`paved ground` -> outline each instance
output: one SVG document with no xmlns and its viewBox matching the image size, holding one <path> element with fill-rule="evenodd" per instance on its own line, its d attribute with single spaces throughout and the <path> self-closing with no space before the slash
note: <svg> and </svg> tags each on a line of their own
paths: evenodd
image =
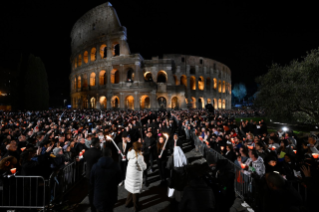
<svg viewBox="0 0 319 212">
<path fill-rule="evenodd" d="M 170 204 L 170 200 L 167 196 L 167 187 L 162 187 L 158 184 L 160 184 L 160 180 L 159 176 L 158 171 L 155 166 L 155 171 L 149 175 L 149 180 L 150 184 L 149 187 L 142 187 L 145 191 L 141 193 L 139 202 L 141 207 L 140 212 L 161 212 L 176 211 L 173 205 Z M 124 205 L 127 196 L 127 192 L 124 188 L 124 186 L 119 187 L 118 201 L 114 208 L 114 212 L 124 212 L 133 211 L 133 208 L 126 208 Z M 72 197 L 69 202 L 73 209 L 72 211 L 81 212 L 90 212 L 88 197 L 86 195 L 79 205 L 75 205 L 71 204 L 75 202 L 73 195 L 77 193 L 71 192 L 74 193 L 69 195 Z M 203 163 L 205 159 L 202 159 L 198 153 L 192 150 L 185 153 L 190 163 Z M 82 191 L 78 191 L 80 192 L 75 196 L 81 196 Z"/>
</svg>

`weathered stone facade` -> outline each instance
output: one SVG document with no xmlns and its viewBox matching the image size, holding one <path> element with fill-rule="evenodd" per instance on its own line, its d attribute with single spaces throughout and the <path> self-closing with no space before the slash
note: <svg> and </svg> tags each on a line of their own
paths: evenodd
<svg viewBox="0 0 319 212">
<path fill-rule="evenodd" d="M 70 75 L 71 87 L 71 99 L 73 108 L 92 108 L 109 109 L 113 108 L 130 109 L 158 109 L 162 107 L 169 109 L 172 108 L 187 108 L 187 104 L 191 104 L 193 108 L 202 108 L 206 104 L 211 102 L 216 109 L 229 109 L 231 106 L 231 71 L 227 66 L 217 61 L 203 57 L 171 54 L 164 55 L 162 60 L 155 56 L 150 60 L 146 60 L 139 54 L 131 54 L 127 40 L 127 32 L 126 27 L 122 26 L 115 10 L 110 3 L 105 3 L 89 11 L 76 22 L 71 32 L 72 44 L 72 53 L 71 57 L 72 71 Z"/>
</svg>

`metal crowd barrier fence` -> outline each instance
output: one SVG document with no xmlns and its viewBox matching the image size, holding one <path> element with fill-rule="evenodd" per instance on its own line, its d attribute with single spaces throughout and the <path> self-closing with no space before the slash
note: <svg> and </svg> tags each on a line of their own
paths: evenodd
<svg viewBox="0 0 319 212">
<path fill-rule="evenodd" d="M 0 186 L 0 208 L 15 209 L 41 209 L 45 210 L 46 201 L 45 196 L 46 183 L 44 178 L 40 176 L 13 176 L 9 177 L 5 176 L 1 179 L 2 181 L 2 186 Z"/>
</svg>

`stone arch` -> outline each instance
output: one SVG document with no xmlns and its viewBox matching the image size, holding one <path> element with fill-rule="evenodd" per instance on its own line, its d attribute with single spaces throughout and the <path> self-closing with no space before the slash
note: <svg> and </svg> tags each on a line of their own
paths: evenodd
<svg viewBox="0 0 319 212">
<path fill-rule="evenodd" d="M 225 93 L 226 91 L 226 85 L 224 80 L 222 83 L 222 93 Z"/>
<path fill-rule="evenodd" d="M 80 54 L 78 57 L 78 66 L 79 68 L 82 64 L 82 56 Z"/>
<path fill-rule="evenodd" d="M 113 42 L 113 47 L 112 52 L 113 56 L 119 56 L 120 54 L 120 46 L 119 42 Z"/>
<path fill-rule="evenodd" d="M 77 87 L 77 83 L 76 76 L 73 81 L 73 87 L 72 85 L 73 89 L 77 90 L 76 89 Z"/>
<path fill-rule="evenodd" d="M 217 79 L 215 77 L 213 80 L 214 85 L 213 83 L 213 89 L 217 89 L 218 83 L 217 84 Z"/>
<path fill-rule="evenodd" d="M 196 80 L 195 76 L 191 76 L 190 79 L 190 86 L 191 90 L 196 90 Z"/>
<path fill-rule="evenodd" d="M 106 44 L 102 44 L 100 47 L 100 54 L 101 58 L 107 58 L 107 45 Z"/>
<path fill-rule="evenodd" d="M 96 108 L 96 101 L 95 97 L 92 97 L 90 100 L 90 108 Z"/>
<path fill-rule="evenodd" d="M 128 68 L 127 71 L 127 80 L 125 81 L 129 82 L 133 82 L 134 81 L 135 73 L 133 69 L 132 68 Z"/>
<path fill-rule="evenodd" d="M 175 97 L 172 97 L 171 102 L 171 109 L 179 109 L 180 108 L 179 104 L 179 100 L 177 96 L 173 96 Z"/>
<path fill-rule="evenodd" d="M 142 95 L 140 99 L 140 108 L 143 109 L 150 109 L 151 107 L 150 99 L 148 95 Z"/>
<path fill-rule="evenodd" d="M 77 88 L 80 89 L 81 87 L 81 76 L 78 76 L 77 83 Z"/>
<path fill-rule="evenodd" d="M 211 88 L 211 81 L 210 77 L 207 77 L 206 80 L 206 90 L 210 90 Z"/>
<path fill-rule="evenodd" d="M 180 83 L 185 86 L 186 89 L 187 87 L 187 79 L 186 75 L 182 75 L 180 78 Z"/>
<path fill-rule="evenodd" d="M 204 87 L 205 83 L 203 75 L 202 77 L 201 75 L 198 79 L 198 89 L 200 90 L 204 90 L 205 86 Z"/>
<path fill-rule="evenodd" d="M 221 109 L 222 107 L 222 100 L 220 98 L 218 101 L 218 108 Z"/>
<path fill-rule="evenodd" d="M 157 83 L 164 83 L 168 82 L 168 79 L 166 71 L 162 70 L 158 72 L 157 77 Z"/>
<path fill-rule="evenodd" d="M 107 81 L 106 71 L 105 70 L 101 70 L 99 74 L 99 85 L 106 85 Z"/>
<path fill-rule="evenodd" d="M 197 108 L 196 103 L 196 98 L 195 97 L 191 97 L 192 101 L 191 104 L 192 102 L 192 108 L 195 109 Z"/>
<path fill-rule="evenodd" d="M 216 98 L 213 99 L 214 103 L 214 109 L 218 110 L 216 109 L 218 109 L 218 105 L 217 100 Z"/>
<path fill-rule="evenodd" d="M 159 107 L 159 108 L 164 109 L 167 107 L 167 101 L 165 97 L 162 96 L 157 99 Z"/>
<path fill-rule="evenodd" d="M 120 100 L 118 96 L 113 96 L 111 99 L 111 107 L 115 109 L 119 108 L 120 102 Z"/>
<path fill-rule="evenodd" d="M 88 77 L 86 73 L 84 74 L 83 75 L 83 81 L 82 86 L 83 88 L 87 88 L 88 86 Z"/>
<path fill-rule="evenodd" d="M 222 87 L 221 80 L 219 80 L 218 85 L 218 92 L 221 93 L 222 91 Z"/>
<path fill-rule="evenodd" d="M 223 99 L 222 104 L 222 108 L 225 109 L 226 109 L 226 101 L 227 100 Z"/>
<path fill-rule="evenodd" d="M 231 94 L 231 84 L 229 83 L 227 83 L 227 89 L 229 94 Z"/>
<path fill-rule="evenodd" d="M 147 82 L 152 82 L 153 81 L 153 77 L 151 72 L 148 71 L 144 73 L 144 80 Z"/>
<path fill-rule="evenodd" d="M 85 51 L 83 55 L 83 59 L 84 63 L 88 63 L 88 51 Z"/>
<path fill-rule="evenodd" d="M 96 85 L 96 75 L 93 71 L 90 75 L 90 85 L 91 87 Z"/>
<path fill-rule="evenodd" d="M 191 66 L 190 69 L 190 73 L 191 75 L 195 75 L 196 74 L 196 70 L 194 66 Z"/>
<path fill-rule="evenodd" d="M 75 58 L 74 61 L 74 68 L 77 68 L 77 58 Z"/>
<path fill-rule="evenodd" d="M 130 95 L 126 97 L 125 100 L 125 109 L 129 109 L 134 110 L 134 97 L 131 95 Z"/>
<path fill-rule="evenodd" d="M 175 84 L 176 86 L 180 84 L 178 79 L 176 75 L 173 75 Z"/>
<path fill-rule="evenodd" d="M 207 98 L 207 104 L 212 104 L 212 102 L 210 98 Z"/>
<path fill-rule="evenodd" d="M 91 61 L 95 61 L 96 59 L 96 52 L 97 52 L 95 47 L 94 46 L 91 50 Z"/>
<path fill-rule="evenodd" d="M 113 69 L 111 72 L 111 83 L 114 84 L 118 84 L 119 82 L 119 71 L 117 69 Z"/>
<path fill-rule="evenodd" d="M 199 97 L 198 100 L 198 108 L 201 109 L 205 108 L 205 102 L 203 97 Z"/>
<path fill-rule="evenodd" d="M 101 109 L 106 109 L 107 107 L 107 98 L 105 96 L 101 96 L 99 100 L 100 105 Z"/>
</svg>

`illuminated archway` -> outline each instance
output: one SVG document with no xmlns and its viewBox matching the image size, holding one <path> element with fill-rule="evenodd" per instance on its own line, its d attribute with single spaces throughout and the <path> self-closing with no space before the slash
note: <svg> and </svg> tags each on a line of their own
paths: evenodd
<svg viewBox="0 0 319 212">
<path fill-rule="evenodd" d="M 164 109 L 167 107 L 167 102 L 165 97 L 160 97 L 157 99 L 158 101 L 159 108 Z"/>
<path fill-rule="evenodd" d="M 81 87 L 86 88 L 88 87 L 88 81 L 87 77 L 88 79 L 87 74 L 83 74 L 83 85 L 82 83 L 83 86 Z"/>
<path fill-rule="evenodd" d="M 210 77 L 207 77 L 206 80 L 206 90 L 210 90 L 211 88 L 211 81 Z"/>
<path fill-rule="evenodd" d="M 222 108 L 225 109 L 226 109 L 226 101 L 227 100 L 223 99 L 222 104 Z"/>
<path fill-rule="evenodd" d="M 93 96 L 90 100 L 90 108 L 96 108 L 96 100 Z"/>
<path fill-rule="evenodd" d="M 134 80 L 135 74 L 133 69 L 131 68 L 130 67 L 127 71 L 127 80 L 125 81 L 129 82 L 133 82 Z"/>
<path fill-rule="evenodd" d="M 86 63 L 88 63 L 88 51 L 85 51 L 83 55 L 83 61 Z"/>
<path fill-rule="evenodd" d="M 187 87 L 187 79 L 186 75 L 182 75 L 180 79 L 181 84 L 185 86 L 186 89 Z"/>
<path fill-rule="evenodd" d="M 199 105 L 199 109 L 201 109 L 205 108 L 205 102 L 203 97 L 199 97 L 198 100 Z"/>
<path fill-rule="evenodd" d="M 217 89 L 218 83 L 217 84 L 217 79 L 215 77 L 213 80 L 214 85 L 213 86 L 214 89 Z"/>
<path fill-rule="evenodd" d="M 176 75 L 173 75 L 174 79 L 175 85 L 179 85 L 179 81 Z"/>
<path fill-rule="evenodd" d="M 222 85 L 220 80 L 219 79 L 218 86 L 218 92 L 221 93 L 222 91 Z"/>
<path fill-rule="evenodd" d="M 73 85 L 73 89 L 76 89 L 77 87 L 76 77 L 75 79 L 74 77 Z"/>
<path fill-rule="evenodd" d="M 151 107 L 150 100 L 149 96 L 146 95 L 142 95 L 144 96 L 141 96 L 140 101 L 140 108 L 143 109 L 149 109 Z"/>
<path fill-rule="evenodd" d="M 160 83 L 166 83 L 168 81 L 167 74 L 164 70 L 162 70 L 158 72 L 157 77 L 157 82 Z"/>
<path fill-rule="evenodd" d="M 119 108 L 120 103 L 119 98 L 118 96 L 113 96 L 111 100 L 111 107 L 115 109 Z"/>
<path fill-rule="evenodd" d="M 100 47 L 100 54 L 101 58 L 107 58 L 107 46 L 104 44 L 103 43 Z"/>
<path fill-rule="evenodd" d="M 207 104 L 211 104 L 212 103 L 210 98 L 207 98 Z"/>
<path fill-rule="evenodd" d="M 204 86 L 205 88 L 204 83 L 205 85 L 204 77 L 200 76 L 198 79 L 198 89 L 200 90 L 204 90 Z"/>
<path fill-rule="evenodd" d="M 105 96 L 101 96 L 99 101 L 100 103 L 101 110 L 102 109 L 106 109 L 107 107 L 107 100 Z"/>
<path fill-rule="evenodd" d="M 195 76 L 191 76 L 190 79 L 190 87 L 192 90 L 196 90 L 196 80 Z"/>
<path fill-rule="evenodd" d="M 111 72 L 111 83 L 114 84 L 118 84 L 119 82 L 119 71 L 117 69 L 113 69 Z"/>
<path fill-rule="evenodd" d="M 221 109 L 222 107 L 222 100 L 220 98 L 218 101 L 218 108 Z"/>
<path fill-rule="evenodd" d="M 96 75 L 93 71 L 90 76 L 90 86 L 95 86 L 96 85 L 96 81 L 95 83 L 96 79 Z"/>
<path fill-rule="evenodd" d="M 226 91 L 226 85 L 224 80 L 222 83 L 222 93 L 225 93 Z"/>
<path fill-rule="evenodd" d="M 150 72 L 145 72 L 144 74 L 144 78 L 146 82 L 152 82 L 153 80 L 152 73 Z"/>
<path fill-rule="evenodd" d="M 74 63 L 74 68 L 77 68 L 77 58 L 75 58 Z"/>
<path fill-rule="evenodd" d="M 96 49 L 94 46 L 91 50 L 91 61 L 95 61 L 96 59 Z"/>
<path fill-rule="evenodd" d="M 192 108 L 195 109 L 197 108 L 196 103 L 196 98 L 195 97 L 191 97 L 192 101 L 191 104 L 192 102 Z"/>
<path fill-rule="evenodd" d="M 77 88 L 80 89 L 81 87 L 81 76 L 78 76 L 77 84 Z"/>
<path fill-rule="evenodd" d="M 179 104 L 178 99 L 176 96 L 172 98 L 171 103 L 171 108 L 174 109 L 179 109 Z"/>
<path fill-rule="evenodd" d="M 80 54 L 78 57 L 78 66 L 79 68 L 82 64 L 82 56 Z"/>
<path fill-rule="evenodd" d="M 129 109 L 134 110 L 134 97 L 130 95 L 131 96 L 127 96 L 125 99 L 125 109 Z"/>
<path fill-rule="evenodd" d="M 106 71 L 105 70 L 101 70 L 99 74 L 99 85 L 106 85 L 107 80 L 106 77 Z"/>
<path fill-rule="evenodd" d="M 213 99 L 214 103 L 214 109 L 218 110 L 216 109 L 218 109 L 218 105 L 217 100 L 216 98 Z"/>
</svg>

